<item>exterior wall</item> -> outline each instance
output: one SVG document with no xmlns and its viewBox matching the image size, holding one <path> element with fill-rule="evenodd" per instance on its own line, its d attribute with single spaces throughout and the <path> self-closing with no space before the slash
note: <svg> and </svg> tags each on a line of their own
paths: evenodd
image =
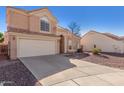
<svg viewBox="0 0 124 93">
<path fill-rule="evenodd" d="M 67 31 L 62 30 L 64 29 L 57 28 L 57 30 L 56 34 L 59 35 L 63 35 L 64 37 L 64 53 L 67 53 L 68 51 L 68 35 Z"/>
<path fill-rule="evenodd" d="M 56 34 L 56 29 L 57 23 L 48 12 L 49 11 L 44 10 L 46 11 L 41 11 L 39 15 L 31 14 L 30 14 L 26 12 L 11 8 L 7 8 L 7 27 L 11 27 L 20 29 L 24 29 L 29 31 L 43 33 Z M 48 20 L 50 24 L 50 32 L 48 32 L 40 31 L 40 19 L 44 17 L 46 17 Z"/>
<path fill-rule="evenodd" d="M 57 40 L 57 47 L 56 45 L 57 49 L 57 54 L 61 53 L 60 52 L 60 40 Z"/>
<path fill-rule="evenodd" d="M 74 44 L 74 49 L 76 50 L 80 48 L 80 39 L 78 38 L 74 38 L 74 42 L 73 40 Z"/>
<path fill-rule="evenodd" d="M 54 40 L 56 43 L 56 47 L 55 45 L 56 49 L 55 47 L 56 51 L 56 54 L 60 53 L 59 52 L 59 45 L 58 47 L 59 43 L 58 43 L 60 39 L 61 38 L 57 37 L 44 36 L 40 35 L 29 35 L 31 34 L 27 35 L 29 34 L 18 33 L 12 32 L 8 32 L 9 38 L 9 51 L 10 59 L 14 59 L 12 60 L 17 59 L 17 43 L 19 38 L 26 38 L 24 39 L 28 38 L 26 39 L 32 39 L 33 40 L 34 39 L 39 40 L 37 39 L 42 40 L 49 40 L 47 41 L 52 40 Z"/>
<path fill-rule="evenodd" d="M 41 17 L 34 15 L 30 15 L 29 18 L 29 30 L 32 31 L 43 33 L 56 34 L 56 26 L 57 24 L 49 18 L 51 16 L 39 16 Z M 40 20 L 45 17 L 46 17 L 48 19 L 50 26 L 50 32 L 45 32 L 40 30 Z"/>
<path fill-rule="evenodd" d="M 75 51 L 77 51 L 78 48 L 80 48 L 80 38 L 76 36 L 64 29 L 60 28 L 58 28 L 57 31 L 57 35 L 63 35 L 65 40 L 64 39 L 65 45 L 65 53 Z M 69 49 L 69 45 L 70 47 L 69 42 L 70 40 L 72 42 L 71 47 L 72 45 L 72 49 Z"/>
<path fill-rule="evenodd" d="M 54 34 L 58 33 L 57 32 L 57 23 L 53 21 L 51 21 L 50 25 L 51 23 L 51 32 Z"/>
<path fill-rule="evenodd" d="M 33 31 L 36 32 L 40 32 L 40 18 L 36 16 L 32 16 L 34 15 L 30 16 L 29 17 L 29 30 L 33 32 Z"/>
<path fill-rule="evenodd" d="M 9 44 L 8 45 L 9 49 L 9 53 L 10 59 L 14 60 L 17 59 L 17 37 L 14 35 L 9 35 Z"/>
<path fill-rule="evenodd" d="M 77 51 L 78 48 L 79 50 L 80 46 L 80 38 L 75 36 L 71 34 L 71 35 L 68 36 L 68 52 L 71 51 Z M 71 43 L 72 49 L 70 51 L 69 46 L 69 41 L 73 42 Z"/>
<path fill-rule="evenodd" d="M 42 18 L 47 18 L 49 23 L 50 23 L 50 28 L 51 32 L 49 33 L 56 34 L 56 32 L 57 28 L 56 30 L 57 24 L 57 20 L 47 8 L 42 8 L 44 9 L 41 9 L 37 11 L 37 10 L 30 13 L 28 14 L 32 15 L 37 16 L 41 19 Z"/>
<path fill-rule="evenodd" d="M 104 52 L 112 52 L 119 53 L 123 53 L 123 49 L 124 43 L 123 45 L 122 41 L 115 40 L 108 37 L 104 35 L 98 33 L 92 32 L 87 33 L 86 35 L 82 37 L 81 41 L 81 45 L 83 45 L 83 50 L 86 51 L 91 51 L 93 48 L 95 44 L 96 46 L 96 47 L 101 49 L 103 53 Z"/>
<path fill-rule="evenodd" d="M 65 53 L 67 53 L 68 49 L 68 42 L 67 37 L 64 37 L 64 43 L 65 41 L 64 49 L 65 47 L 64 52 Z"/>
<path fill-rule="evenodd" d="M 8 44 L 9 38 L 7 31 L 6 33 L 5 31 L 4 36 L 4 42 L 3 42 L 6 46 Z"/>
<path fill-rule="evenodd" d="M 25 14 L 17 11 L 13 9 L 7 9 L 7 26 L 10 27 L 18 28 L 25 29 L 27 30 L 28 28 L 28 16 Z"/>
</svg>

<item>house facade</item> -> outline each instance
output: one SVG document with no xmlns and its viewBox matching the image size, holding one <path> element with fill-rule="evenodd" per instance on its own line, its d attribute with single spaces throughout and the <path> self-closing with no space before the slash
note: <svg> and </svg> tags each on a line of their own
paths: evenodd
<svg viewBox="0 0 124 93">
<path fill-rule="evenodd" d="M 79 48 L 80 42 L 80 37 L 78 37 L 72 34 L 66 29 L 61 28 L 58 26 L 58 22 L 57 20 L 47 8 L 37 9 L 38 10 L 27 11 L 19 9 L 12 7 L 7 7 L 6 20 L 7 18 L 7 31 L 5 35 L 5 42 L 9 43 L 8 44 L 9 49 L 9 53 L 10 59 L 16 59 L 19 57 L 28 57 L 33 56 L 50 55 L 62 53 L 66 53 L 71 51 L 75 51 Z M 75 43 L 71 43 L 74 42 L 76 42 Z M 76 43 L 76 45 L 74 44 Z M 72 38 L 74 39 L 71 39 Z"/>
<path fill-rule="evenodd" d="M 78 51 L 76 50 L 80 48 L 80 42 L 81 38 L 75 35 L 74 35 L 69 31 L 67 30 L 69 29 L 64 28 L 59 26 L 58 28 L 57 26 L 57 33 L 56 34 L 61 36 L 62 40 L 61 38 L 60 44 L 61 42 L 61 46 L 60 49 L 61 47 L 60 52 L 62 53 L 66 53 L 76 51 Z M 65 44 L 62 44 L 63 43 Z M 64 46 L 63 47 L 63 45 L 64 45 Z"/>
<path fill-rule="evenodd" d="M 97 47 L 95 48 L 100 48 L 102 51 L 103 52 L 119 53 L 124 53 L 124 38 L 122 37 L 117 36 L 109 33 L 102 33 L 94 31 L 90 31 L 84 35 L 81 39 L 81 46 L 83 46 L 83 50 L 86 51 L 91 51 L 94 47 L 95 46 Z"/>
</svg>

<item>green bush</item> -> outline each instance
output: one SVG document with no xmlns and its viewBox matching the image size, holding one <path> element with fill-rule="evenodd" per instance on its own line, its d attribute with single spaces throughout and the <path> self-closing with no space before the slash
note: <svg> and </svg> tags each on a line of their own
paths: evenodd
<svg viewBox="0 0 124 93">
<path fill-rule="evenodd" d="M 93 48 L 92 51 L 93 54 L 99 54 L 101 51 L 101 49 L 95 48 Z"/>
<path fill-rule="evenodd" d="M 4 40 L 3 35 L 4 34 L 0 32 L 0 42 L 1 44 Z"/>
<path fill-rule="evenodd" d="M 3 36 L 3 33 L 1 31 L 0 34 L 0 40 Z"/>
<path fill-rule="evenodd" d="M 4 40 L 4 38 L 0 38 L 0 42 L 1 44 Z"/>
</svg>

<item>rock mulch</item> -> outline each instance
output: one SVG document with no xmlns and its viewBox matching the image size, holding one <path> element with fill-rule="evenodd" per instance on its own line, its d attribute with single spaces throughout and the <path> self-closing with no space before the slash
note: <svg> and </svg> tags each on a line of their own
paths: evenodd
<svg viewBox="0 0 124 93">
<path fill-rule="evenodd" d="M 78 54 L 67 56 L 69 57 L 79 59 L 81 60 L 90 62 L 98 64 L 107 66 L 112 67 L 119 68 L 120 69 L 124 69 L 124 54 L 120 54 L 108 53 L 102 53 L 99 55 L 92 55 L 89 53 L 82 53 L 84 54 L 80 54 L 76 55 Z"/>
<path fill-rule="evenodd" d="M 33 76 L 31 72 L 18 60 L 14 61 L 9 62 L 10 61 L 9 60 L 5 60 L 8 61 L 8 64 L 7 62 L 4 64 L 0 64 L 0 85 L 3 86 L 36 86 L 41 84 L 39 83 L 38 83 L 37 79 Z"/>
<path fill-rule="evenodd" d="M 91 55 L 87 57 L 82 59 L 83 60 L 98 64 L 105 65 L 106 66 L 113 67 L 121 69 L 124 69 L 124 55 L 118 54 L 111 54 L 113 55 L 109 54 L 103 54 L 99 55 Z"/>
</svg>

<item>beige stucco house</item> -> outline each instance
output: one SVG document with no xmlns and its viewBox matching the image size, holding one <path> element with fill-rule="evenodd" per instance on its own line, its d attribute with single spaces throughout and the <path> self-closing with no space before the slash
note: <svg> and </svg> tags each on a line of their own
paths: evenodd
<svg viewBox="0 0 124 93">
<path fill-rule="evenodd" d="M 27 57 L 34 56 L 49 55 L 63 53 L 72 52 L 70 51 L 75 51 L 79 48 L 80 44 L 80 37 L 76 36 L 71 33 L 66 29 L 58 26 L 58 21 L 47 8 L 45 8 L 29 11 L 19 9 L 12 7 L 7 7 L 7 11 L 6 15 L 7 19 L 7 31 L 5 35 L 5 42 L 8 43 L 9 51 L 9 53 L 8 53 L 11 59 L 16 59 L 19 57 Z"/>
<path fill-rule="evenodd" d="M 103 52 L 121 53 L 124 53 L 124 37 L 120 37 L 109 33 L 102 33 L 94 31 L 90 31 L 84 35 L 81 39 L 81 45 L 83 46 L 83 50 L 86 51 L 90 51 L 94 48 L 94 44 L 98 49 L 99 47 L 102 51 Z"/>
</svg>

